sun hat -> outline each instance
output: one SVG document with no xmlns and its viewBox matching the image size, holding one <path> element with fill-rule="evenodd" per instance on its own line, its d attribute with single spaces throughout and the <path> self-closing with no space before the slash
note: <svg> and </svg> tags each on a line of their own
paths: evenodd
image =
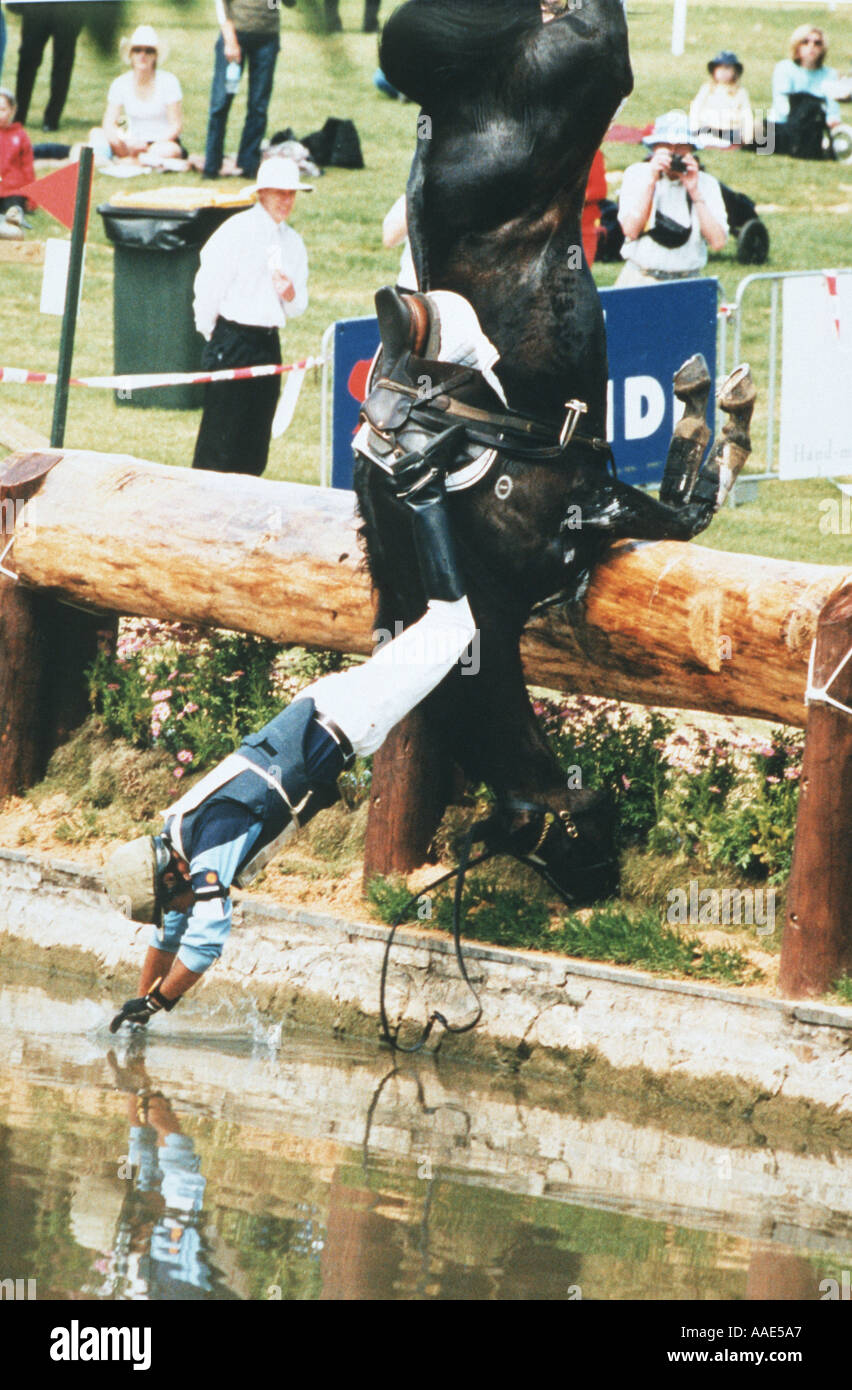
<svg viewBox="0 0 852 1390">
<path fill-rule="evenodd" d="M 249 194 L 267 190 L 292 191 L 314 191 L 314 186 L 300 182 L 300 169 L 295 160 L 280 156 L 273 156 L 263 161 L 258 170 L 256 183 L 244 191 Z"/>
<path fill-rule="evenodd" d="M 129 38 L 122 38 L 120 45 L 120 51 L 125 62 L 130 63 L 131 52 L 135 48 L 156 48 L 158 61 L 167 57 L 168 46 L 158 35 L 155 29 L 150 24 L 142 24 L 135 29 Z"/>
<path fill-rule="evenodd" d="M 738 77 L 743 73 L 743 65 L 734 52 L 729 50 L 722 50 L 713 58 L 707 64 L 708 71 L 712 74 L 717 66 L 729 66 L 735 69 Z"/>
<path fill-rule="evenodd" d="M 688 119 L 685 112 L 678 110 L 672 110 L 656 118 L 652 131 L 643 137 L 643 144 L 650 146 L 662 143 L 677 145 L 689 145 L 697 149 L 703 148 L 703 143 L 689 127 Z"/>
</svg>

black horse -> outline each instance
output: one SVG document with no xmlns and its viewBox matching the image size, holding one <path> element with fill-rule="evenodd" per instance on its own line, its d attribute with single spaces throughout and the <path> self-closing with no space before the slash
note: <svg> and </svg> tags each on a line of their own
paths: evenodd
<svg viewBox="0 0 852 1390">
<path fill-rule="evenodd" d="M 526 0 L 408 0 L 390 18 L 382 34 L 381 66 L 389 81 L 422 106 L 407 195 L 410 239 L 421 291 L 451 290 L 469 300 L 501 358 L 495 369 L 511 411 L 480 381 L 445 384 L 455 401 L 511 424 L 498 435 L 497 466 L 475 486 L 451 493 L 452 521 L 481 638 L 479 676 L 450 676 L 428 701 L 427 713 L 448 751 L 471 778 L 489 783 L 507 810 L 508 846 L 522 856 L 535 849 L 534 863 L 575 901 L 603 896 L 617 884 L 608 820 L 597 797 L 567 788 L 527 698 L 519 654 L 520 634 L 535 605 L 558 592 L 576 598 L 604 547 L 616 536 L 688 538 L 708 524 L 716 502 L 719 470 L 696 471 L 708 439 L 702 423 L 710 377 L 689 367 L 683 393 L 696 399 L 669 463 L 659 501 L 616 481 L 605 442 L 607 363 L 603 315 L 591 273 L 582 258 L 580 219 L 589 167 L 616 108 L 633 87 L 622 0 L 583 0 L 582 6 Z M 403 509 L 383 485 L 382 473 L 363 457 L 356 466 L 355 482 L 371 574 L 380 595 L 379 624 L 417 619 L 425 608 Z M 431 385 L 436 372 L 412 323 L 409 381 Z M 426 403 L 435 415 L 444 383 L 441 374 Z M 389 367 L 386 342 L 374 381 Z M 400 442 L 410 449 L 411 415 Z"/>
</svg>

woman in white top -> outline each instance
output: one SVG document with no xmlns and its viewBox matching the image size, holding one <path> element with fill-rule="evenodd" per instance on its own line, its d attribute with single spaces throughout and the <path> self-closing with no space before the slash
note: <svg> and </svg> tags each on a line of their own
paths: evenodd
<svg viewBox="0 0 852 1390">
<path fill-rule="evenodd" d="M 157 66 L 162 46 L 155 30 L 149 25 L 141 25 L 134 32 L 127 46 L 130 71 L 115 79 L 110 86 L 102 128 L 91 132 L 90 141 L 96 152 L 107 158 L 132 158 L 143 164 L 158 164 L 166 160 L 186 158 L 186 152 L 179 139 L 182 127 L 182 94 L 179 82 L 172 74 L 159 71 Z"/>
</svg>

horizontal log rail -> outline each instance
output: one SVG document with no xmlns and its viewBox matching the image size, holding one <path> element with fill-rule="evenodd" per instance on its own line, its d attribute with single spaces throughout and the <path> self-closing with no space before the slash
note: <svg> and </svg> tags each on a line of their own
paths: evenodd
<svg viewBox="0 0 852 1390">
<path fill-rule="evenodd" d="M 357 541 L 353 494 L 343 491 L 160 466 L 126 457 L 69 450 L 44 478 L 31 503 L 19 511 L 11 563 L 25 584 L 99 610 L 211 625 L 263 635 L 281 641 L 368 655 L 371 650 L 371 590 Z M 581 613 L 568 622 L 558 606 L 530 622 L 522 646 L 530 683 L 644 703 L 776 720 L 804 726 L 807 661 L 822 607 L 852 576 L 851 569 L 765 559 L 674 542 L 621 542 L 596 569 Z"/>
<path fill-rule="evenodd" d="M 6 564 L 21 577 L 17 585 L 0 575 L 0 797 L 16 789 L 15 778 L 32 779 L 37 761 L 16 759 L 8 752 L 38 702 L 21 645 L 44 620 L 28 608 L 23 621 L 18 610 L 31 589 L 39 602 L 60 600 L 104 613 L 146 616 L 244 631 L 290 643 L 370 654 L 372 614 L 370 586 L 358 544 L 353 494 L 242 476 L 203 473 L 86 451 L 63 451 L 61 457 L 17 454 L 0 467 L 0 519 L 15 541 Z M 675 542 L 621 542 L 595 570 L 581 613 L 551 608 L 530 622 L 521 647 L 530 684 L 651 704 L 806 725 L 805 690 L 809 655 L 823 611 L 852 608 L 844 601 L 852 570 L 727 553 Z M 788 992 L 819 992 L 852 959 L 846 902 L 834 901 L 847 887 L 825 883 L 802 886 L 805 851 L 797 852 L 791 887 L 796 906 L 793 928 L 797 957 L 807 959 L 807 922 L 814 893 L 822 892 L 821 961 L 817 974 L 784 962 L 783 975 Z M 852 718 L 819 707 L 820 739 L 852 737 Z M 852 822 L 852 792 L 847 783 L 834 798 L 833 811 L 846 838 Z M 810 821 L 797 834 L 806 846 L 819 837 L 817 798 L 805 796 Z M 39 736 L 47 749 L 53 740 L 42 729 Z"/>
</svg>

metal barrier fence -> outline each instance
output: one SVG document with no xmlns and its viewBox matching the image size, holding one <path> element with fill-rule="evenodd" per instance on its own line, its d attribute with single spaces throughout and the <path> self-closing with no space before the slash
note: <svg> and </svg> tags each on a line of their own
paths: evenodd
<svg viewBox="0 0 852 1390">
<path fill-rule="evenodd" d="M 777 476 L 776 463 L 776 420 L 779 404 L 778 378 L 780 338 L 779 307 L 779 288 L 784 281 L 796 278 L 822 278 L 826 275 L 839 276 L 852 275 L 852 266 L 830 271 L 820 270 L 759 272 L 748 275 L 740 282 L 734 302 L 720 304 L 717 315 L 717 380 L 724 380 L 729 370 L 742 360 L 742 345 L 745 299 L 751 287 L 766 282 L 771 286 L 769 317 L 768 368 L 768 387 L 766 395 L 766 441 L 765 472 L 751 477 L 757 479 Z M 332 407 L 331 386 L 335 324 L 330 324 L 322 339 L 321 359 L 325 364 L 322 377 L 321 423 L 321 483 L 324 487 L 330 483 L 332 443 L 331 418 Z M 728 349 L 733 330 L 733 355 L 729 364 Z"/>
<path fill-rule="evenodd" d="M 841 269 L 797 271 L 760 272 L 747 276 L 741 281 L 733 305 L 723 305 L 719 317 L 719 346 L 720 376 L 723 380 L 727 370 L 727 354 L 728 318 L 732 318 L 734 325 L 734 364 L 738 363 L 742 358 L 743 304 L 750 287 L 760 282 L 771 283 L 770 307 L 767 412 L 766 472 L 763 476 L 775 476 L 776 424 L 776 410 L 778 401 L 779 315 L 779 288 L 782 282 L 792 279 L 817 278 L 852 275 L 852 268 Z"/>
</svg>

